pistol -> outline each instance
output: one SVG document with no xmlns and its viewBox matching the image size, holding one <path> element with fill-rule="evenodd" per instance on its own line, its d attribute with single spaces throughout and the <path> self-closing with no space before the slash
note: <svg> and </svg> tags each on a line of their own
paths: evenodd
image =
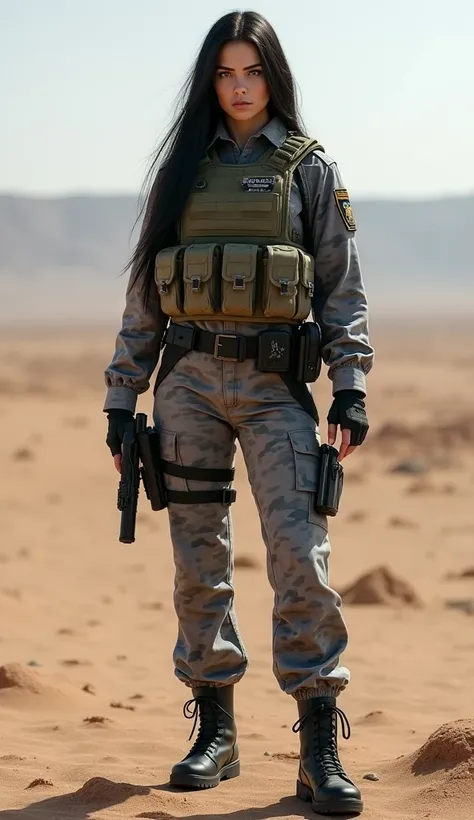
<svg viewBox="0 0 474 820">
<path fill-rule="evenodd" d="M 148 499 L 153 510 L 162 510 L 167 506 L 166 493 L 163 476 L 160 470 L 159 449 L 159 436 L 155 429 L 147 426 L 147 415 L 142 413 L 137 413 L 136 417 L 130 424 L 126 425 L 122 445 L 122 470 L 118 490 L 117 507 L 121 514 L 119 538 L 119 542 L 129 544 L 135 541 L 136 522 L 140 487 L 140 482 L 142 482 Z"/>
</svg>

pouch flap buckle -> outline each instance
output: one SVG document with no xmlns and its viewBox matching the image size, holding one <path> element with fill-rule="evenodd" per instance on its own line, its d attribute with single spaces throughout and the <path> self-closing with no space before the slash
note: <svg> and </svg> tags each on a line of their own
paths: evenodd
<svg viewBox="0 0 474 820">
<path fill-rule="evenodd" d="M 268 276 L 271 283 L 279 288 L 281 295 L 294 295 L 299 279 L 299 255 L 297 247 L 270 245 L 267 247 L 268 261 Z"/>
<path fill-rule="evenodd" d="M 155 258 L 155 281 L 158 287 L 160 293 L 167 293 L 172 282 L 175 277 L 177 266 L 176 262 L 178 258 L 183 256 L 185 249 L 183 246 L 177 246 L 175 247 L 165 248 L 158 253 Z"/>
<path fill-rule="evenodd" d="M 257 259 L 259 248 L 257 245 L 245 244 L 224 244 L 222 264 L 222 277 L 224 281 L 231 282 L 234 290 L 245 290 L 247 284 L 253 281 L 256 275 Z"/>
</svg>

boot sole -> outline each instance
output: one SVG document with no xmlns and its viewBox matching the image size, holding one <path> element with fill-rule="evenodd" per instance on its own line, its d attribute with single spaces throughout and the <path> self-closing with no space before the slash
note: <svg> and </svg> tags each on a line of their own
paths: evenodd
<svg viewBox="0 0 474 820">
<path fill-rule="evenodd" d="M 197 775 L 189 774 L 175 775 L 171 774 L 169 781 L 170 785 L 199 790 L 213 788 L 219 785 L 222 780 L 227 780 L 240 776 L 240 760 L 237 760 L 225 766 L 214 776 L 205 777 Z"/>
<path fill-rule="evenodd" d="M 327 800 L 323 802 L 319 802 L 315 800 L 311 789 L 298 780 L 297 783 L 296 796 L 300 799 L 306 802 L 310 802 L 313 810 L 317 813 L 322 814 L 334 815 L 361 814 L 364 807 L 363 801 L 355 798 L 340 799 L 334 800 Z"/>
</svg>

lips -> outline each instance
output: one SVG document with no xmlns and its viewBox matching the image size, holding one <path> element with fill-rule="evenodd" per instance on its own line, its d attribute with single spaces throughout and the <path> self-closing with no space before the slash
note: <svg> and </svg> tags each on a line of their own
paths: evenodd
<svg viewBox="0 0 474 820">
<path fill-rule="evenodd" d="M 233 103 L 233 107 L 245 107 L 252 104 L 250 102 L 242 101 L 238 101 Z"/>
</svg>

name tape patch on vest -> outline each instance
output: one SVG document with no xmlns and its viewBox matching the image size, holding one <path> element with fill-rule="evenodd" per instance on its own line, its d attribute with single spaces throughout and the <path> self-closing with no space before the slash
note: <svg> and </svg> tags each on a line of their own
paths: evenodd
<svg viewBox="0 0 474 820">
<path fill-rule="evenodd" d="M 268 176 L 264 177 L 244 177 L 242 180 L 242 187 L 245 191 L 252 192 L 269 192 L 273 191 L 275 184 L 276 176 Z"/>
<path fill-rule="evenodd" d="M 336 202 L 337 205 L 342 218 L 348 230 L 352 231 L 356 231 L 356 224 L 348 192 L 346 189 L 335 189 L 334 193 Z"/>
</svg>

